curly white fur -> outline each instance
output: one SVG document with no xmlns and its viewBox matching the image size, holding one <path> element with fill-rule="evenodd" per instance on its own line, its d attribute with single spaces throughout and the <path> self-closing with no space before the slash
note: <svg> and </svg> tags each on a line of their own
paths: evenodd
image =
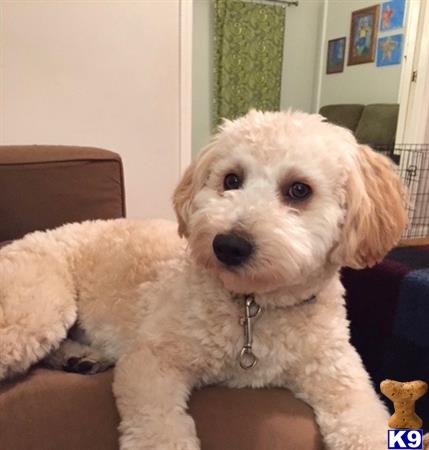
<svg viewBox="0 0 429 450">
<path fill-rule="evenodd" d="M 361 267 L 374 264 L 397 242 L 405 225 L 405 210 L 400 183 L 387 159 L 358 144 L 348 131 L 324 122 L 320 116 L 301 113 L 261 113 L 253 111 L 241 119 L 225 123 L 218 135 L 187 171 L 173 196 L 181 234 L 188 238 L 188 245 L 176 235 L 173 224 L 161 221 L 99 221 L 68 225 L 53 231 L 32 234 L 0 251 L 0 379 L 24 371 L 59 345 L 76 319 L 94 348 L 108 359 L 116 361 L 114 389 L 121 418 L 121 450 L 196 450 L 200 448 L 193 421 L 186 412 L 188 395 L 193 387 L 213 382 L 236 387 L 284 386 L 312 406 L 328 450 L 386 450 L 387 411 L 376 394 L 358 355 L 350 344 L 339 269 L 343 265 Z M 251 238 L 257 249 L 252 259 L 241 267 L 232 269 L 218 262 L 211 247 L 215 235 L 233 230 Z M 254 352 L 260 360 L 256 368 L 245 372 L 236 361 L 243 344 L 243 332 L 239 319 L 243 314 L 242 293 L 253 293 L 264 311 L 254 326 Z M 292 204 L 281 196 L 282 185 L 303 180 L 313 188 L 312 197 L 301 204 Z M 239 172 L 245 181 L 240 189 L 224 192 L 223 179 L 229 172 Z M 314 294 L 316 302 L 301 303 Z"/>
</svg>

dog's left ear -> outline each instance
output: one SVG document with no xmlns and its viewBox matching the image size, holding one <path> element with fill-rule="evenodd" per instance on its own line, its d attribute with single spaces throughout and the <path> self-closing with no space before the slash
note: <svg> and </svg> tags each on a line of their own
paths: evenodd
<svg viewBox="0 0 429 450">
<path fill-rule="evenodd" d="M 370 267 L 380 261 L 385 255 L 399 240 L 407 224 L 406 204 L 404 191 L 399 177 L 394 170 L 393 163 L 386 157 L 365 146 L 360 146 L 350 171 L 347 182 L 345 203 L 346 215 L 339 244 L 332 254 L 334 260 L 344 266 L 355 268 Z"/>
<path fill-rule="evenodd" d="M 194 161 L 186 170 L 174 192 L 173 197 L 173 205 L 178 222 L 178 232 L 180 237 L 188 237 L 187 224 L 189 213 L 190 204 L 193 194 L 193 181 L 196 162 Z"/>
<path fill-rule="evenodd" d="M 180 237 L 189 237 L 188 223 L 191 210 L 192 201 L 195 195 L 203 186 L 208 174 L 210 165 L 213 160 L 213 150 L 215 142 L 213 142 L 201 151 L 199 155 L 186 170 L 175 190 L 172 198 L 174 208 L 178 222 L 178 232 Z"/>
</svg>

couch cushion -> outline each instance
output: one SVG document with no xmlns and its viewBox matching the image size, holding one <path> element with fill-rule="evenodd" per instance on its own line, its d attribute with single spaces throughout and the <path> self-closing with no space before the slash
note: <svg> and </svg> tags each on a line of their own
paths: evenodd
<svg viewBox="0 0 429 450">
<path fill-rule="evenodd" d="M 219 387 L 210 387 L 193 393 L 190 404 L 190 411 L 195 420 L 198 434 L 201 440 L 203 450 L 318 450 L 323 448 L 320 435 L 314 420 L 313 412 L 309 406 L 294 397 L 291 392 L 283 389 L 231 389 Z"/>
<path fill-rule="evenodd" d="M 0 146 L 0 241 L 19 238 L 28 232 L 56 227 L 65 223 L 93 219 L 103 219 L 123 217 L 125 212 L 122 166 L 120 156 L 110 151 L 95 148 L 58 146 Z"/>
<path fill-rule="evenodd" d="M 328 105 L 324 106 L 320 109 L 319 113 L 323 116 L 330 122 L 335 124 L 349 129 L 354 132 L 360 120 L 364 105 L 358 104 L 338 104 L 336 105 Z"/>
<path fill-rule="evenodd" d="M 358 125 L 355 132 L 355 136 L 358 142 L 376 147 L 389 147 L 393 146 L 395 142 L 395 138 L 399 108 L 399 104 L 372 104 L 366 106 L 363 111 Z"/>
<path fill-rule="evenodd" d="M 116 429 L 119 419 L 112 397 L 111 390 L 112 373 L 105 373 L 86 377 L 41 369 L 37 369 L 23 379 L 0 386 L 0 450 L 102 450 L 117 450 L 117 434 Z"/>
<path fill-rule="evenodd" d="M 111 390 L 112 371 L 90 376 L 78 375 L 38 368 L 22 379 L 0 385 L 0 450 L 118 450 L 117 426 L 119 419 Z M 203 450 L 322 450 L 320 437 L 311 409 L 301 401 L 294 398 L 289 391 L 280 389 L 260 390 L 211 387 L 193 393 L 190 404 L 190 411 L 195 419 Z"/>
</svg>

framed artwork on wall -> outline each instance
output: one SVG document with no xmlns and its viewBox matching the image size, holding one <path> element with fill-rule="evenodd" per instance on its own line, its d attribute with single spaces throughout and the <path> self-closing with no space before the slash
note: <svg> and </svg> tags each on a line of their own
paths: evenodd
<svg viewBox="0 0 429 450">
<path fill-rule="evenodd" d="M 327 64 L 326 73 L 330 74 L 343 72 L 344 68 L 344 61 L 346 41 L 346 37 L 342 37 L 334 39 L 328 41 L 328 45 Z"/>
<path fill-rule="evenodd" d="M 405 6 L 405 0 L 392 0 L 382 4 L 381 18 L 380 25 L 380 31 L 386 31 L 403 27 L 404 16 Z"/>
<path fill-rule="evenodd" d="M 378 39 L 377 58 L 376 64 L 378 67 L 385 66 L 401 64 L 403 35 L 399 34 L 380 38 Z"/>
<path fill-rule="evenodd" d="M 373 62 L 375 59 L 376 44 L 379 16 L 379 4 L 371 7 L 362 9 L 352 12 L 348 61 L 348 65 L 352 65 Z"/>
</svg>

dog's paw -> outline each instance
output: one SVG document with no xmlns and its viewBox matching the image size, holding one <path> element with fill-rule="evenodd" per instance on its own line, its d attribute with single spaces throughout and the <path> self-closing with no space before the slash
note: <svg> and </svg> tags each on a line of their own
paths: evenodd
<svg viewBox="0 0 429 450">
<path fill-rule="evenodd" d="M 176 443 L 174 447 L 174 450 L 200 450 L 201 448 L 198 439 L 194 439 L 190 438 L 192 439 L 181 440 Z"/>
<path fill-rule="evenodd" d="M 82 374 L 94 374 L 104 371 L 113 365 L 113 362 L 104 356 L 99 350 L 87 345 L 68 339 L 64 340 L 59 347 L 59 348 L 49 354 L 43 362 L 47 366 L 53 369 Z"/>
<path fill-rule="evenodd" d="M 62 368 L 67 372 L 83 374 L 93 374 L 105 371 L 112 365 L 106 361 L 97 361 L 84 356 L 82 357 L 71 357 L 66 360 Z"/>
<path fill-rule="evenodd" d="M 126 436 L 122 436 L 120 440 L 120 450 L 202 450 L 198 439 L 196 438 L 181 439 L 174 442 L 163 442 L 162 436 L 159 437 L 159 443 L 151 443 L 147 441 L 148 440 L 143 438 L 135 439 L 134 437 Z"/>
<path fill-rule="evenodd" d="M 429 433 L 426 433 L 423 437 L 423 449 L 425 450 L 429 450 Z"/>
</svg>

